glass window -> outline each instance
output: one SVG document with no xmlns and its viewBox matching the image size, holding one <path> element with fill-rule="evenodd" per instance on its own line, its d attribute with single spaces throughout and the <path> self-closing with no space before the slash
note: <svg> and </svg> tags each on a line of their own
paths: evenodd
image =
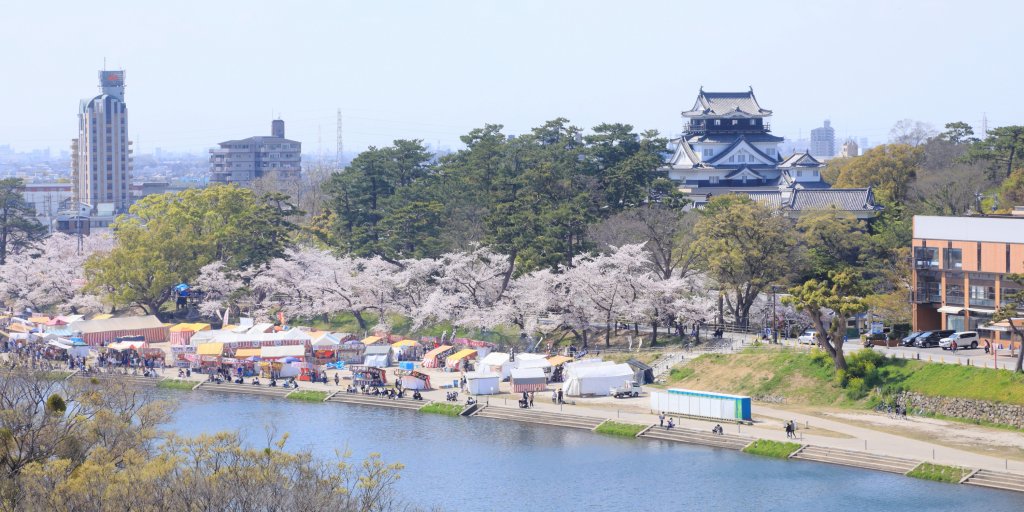
<svg viewBox="0 0 1024 512">
<path fill-rule="evenodd" d="M 948 315 L 946 317 L 946 329 L 958 331 L 964 331 L 964 316 Z"/>
<path fill-rule="evenodd" d="M 730 123 L 734 126 L 738 124 L 738 120 L 732 120 L 732 123 Z"/>
<path fill-rule="evenodd" d="M 720 126 L 721 124 L 721 120 L 715 120 L 714 123 L 715 126 Z"/>
<path fill-rule="evenodd" d="M 750 125 L 753 126 L 757 125 L 756 124 L 756 120 L 755 119 L 751 119 L 750 121 Z"/>
<path fill-rule="evenodd" d="M 709 148 L 704 148 L 702 152 L 703 156 L 705 157 L 709 157 L 713 156 L 713 149 Z"/>
<path fill-rule="evenodd" d="M 962 249 L 950 249 L 948 248 L 944 250 L 944 255 L 945 259 L 944 264 L 945 269 L 962 269 Z"/>
<path fill-rule="evenodd" d="M 938 249 L 930 247 L 914 247 L 915 265 L 916 268 L 938 268 Z"/>
</svg>

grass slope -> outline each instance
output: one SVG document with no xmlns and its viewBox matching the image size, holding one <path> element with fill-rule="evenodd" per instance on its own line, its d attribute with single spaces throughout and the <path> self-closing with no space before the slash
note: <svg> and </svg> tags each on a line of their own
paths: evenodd
<svg viewBox="0 0 1024 512">
<path fill-rule="evenodd" d="M 286 395 L 287 398 L 295 400 L 299 400 L 313 402 L 323 402 L 329 394 L 325 391 L 305 390 L 299 390 Z"/>
<path fill-rule="evenodd" d="M 167 389 L 172 389 L 190 391 L 197 385 L 197 382 L 185 380 L 171 379 L 164 379 L 157 382 L 157 387 Z"/>
<path fill-rule="evenodd" d="M 701 356 L 685 366 L 674 368 L 668 376 L 666 387 L 682 387 L 740 394 L 756 397 L 770 396 L 786 398 L 787 403 L 810 405 L 868 406 L 872 400 L 864 398 L 871 389 L 878 388 L 886 392 L 904 390 L 934 396 L 974 399 L 1020 405 L 1024 405 L 1024 375 L 1007 371 L 900 359 L 875 358 L 867 364 L 871 377 L 847 379 L 847 388 L 841 385 L 843 375 L 838 376 L 827 356 L 790 349 L 762 347 L 733 354 L 709 354 Z M 857 386 L 863 392 L 851 394 L 851 386 Z"/>
<path fill-rule="evenodd" d="M 743 449 L 744 452 L 756 455 L 781 459 L 787 459 L 790 455 L 801 447 L 800 443 L 784 442 L 762 439 L 758 439 L 748 446 Z"/>
<path fill-rule="evenodd" d="M 454 417 L 459 416 L 462 410 L 462 406 L 453 404 L 439 403 L 435 402 L 426 405 L 419 409 L 420 412 L 445 415 Z"/>
<path fill-rule="evenodd" d="M 906 474 L 907 476 L 927 480 L 949 483 L 957 483 L 970 473 L 969 469 L 958 467 L 926 463 L 922 463 Z"/>
<path fill-rule="evenodd" d="M 644 430 L 649 425 L 642 425 L 622 423 L 611 421 L 605 421 L 598 426 L 594 431 L 598 433 L 615 436 L 635 438 L 637 434 Z"/>
</svg>

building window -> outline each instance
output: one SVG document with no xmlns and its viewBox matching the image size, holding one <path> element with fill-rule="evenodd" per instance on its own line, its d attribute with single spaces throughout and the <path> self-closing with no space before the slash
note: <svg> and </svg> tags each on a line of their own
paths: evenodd
<svg viewBox="0 0 1024 512">
<path fill-rule="evenodd" d="M 930 247 L 915 247 L 914 250 L 915 268 L 922 269 L 936 269 L 939 267 L 938 254 L 938 249 Z"/>
<path fill-rule="evenodd" d="M 738 120 L 732 120 L 732 123 L 731 123 L 733 126 L 738 125 Z"/>
<path fill-rule="evenodd" d="M 712 176 L 710 177 L 709 178 L 709 183 L 712 184 L 718 184 L 719 182 L 719 176 Z"/>
<path fill-rule="evenodd" d="M 970 306 L 994 306 L 995 300 L 995 295 L 994 286 L 980 285 L 970 285 Z"/>
<path fill-rule="evenodd" d="M 802 175 L 803 171 L 799 170 L 797 170 L 796 173 L 796 177 L 802 177 Z"/>
<path fill-rule="evenodd" d="M 704 148 L 702 152 L 703 157 L 707 158 L 713 156 L 714 151 L 710 148 Z"/>
<path fill-rule="evenodd" d="M 714 125 L 716 126 L 720 126 L 721 124 L 721 120 L 716 120 L 718 119 L 714 120 Z"/>
<path fill-rule="evenodd" d="M 746 156 L 745 154 L 741 154 L 739 155 L 738 156 L 738 161 L 741 162 L 746 162 Z"/>
<path fill-rule="evenodd" d="M 963 288 L 962 284 L 954 284 L 948 281 L 947 280 L 945 303 L 955 305 L 963 305 L 964 301 Z"/>
<path fill-rule="evenodd" d="M 751 119 L 750 121 L 750 125 L 752 126 L 756 126 L 756 121 L 755 119 Z"/>
<path fill-rule="evenodd" d="M 954 249 L 948 248 L 944 250 L 944 260 L 943 269 L 962 269 L 962 253 L 961 249 Z"/>
<path fill-rule="evenodd" d="M 735 155 L 733 155 L 729 157 L 728 160 L 729 163 L 734 163 L 736 158 Z"/>
</svg>

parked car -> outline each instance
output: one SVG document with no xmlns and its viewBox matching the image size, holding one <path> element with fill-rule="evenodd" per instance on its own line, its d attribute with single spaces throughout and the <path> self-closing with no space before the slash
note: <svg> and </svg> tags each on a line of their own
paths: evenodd
<svg viewBox="0 0 1024 512">
<path fill-rule="evenodd" d="M 929 331 L 916 331 L 911 333 L 905 337 L 900 340 L 900 346 L 909 347 L 914 345 L 914 341 L 920 336 L 928 332 Z"/>
<path fill-rule="evenodd" d="M 944 338 L 953 334 L 957 331 L 951 330 L 938 330 L 934 331 L 930 331 L 918 337 L 915 341 L 915 347 L 925 348 L 938 346 L 940 341 Z"/>
<path fill-rule="evenodd" d="M 798 343 L 803 344 L 807 344 L 812 345 L 817 344 L 817 334 L 815 330 L 811 330 L 807 330 L 799 336 L 797 338 Z"/>
<path fill-rule="evenodd" d="M 964 349 L 969 348 L 974 349 L 978 347 L 979 341 L 978 333 L 974 331 L 965 331 L 961 332 L 957 332 L 940 340 L 939 346 L 945 350 L 950 349 L 952 342 L 956 342 L 958 348 Z"/>
<path fill-rule="evenodd" d="M 610 394 L 616 398 L 631 397 L 638 397 L 642 391 L 640 384 L 634 381 L 624 381 L 623 384 L 618 387 L 614 387 L 610 389 Z"/>
</svg>

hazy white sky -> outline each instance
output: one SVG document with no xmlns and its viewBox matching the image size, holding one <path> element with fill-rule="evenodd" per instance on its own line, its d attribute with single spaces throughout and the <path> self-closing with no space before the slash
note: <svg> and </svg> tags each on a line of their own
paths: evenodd
<svg viewBox="0 0 1024 512">
<path fill-rule="evenodd" d="M 960 119 L 978 126 L 984 111 L 991 125 L 1024 124 L 1019 30 L 1024 4 L 1018 1 L 691 1 L 373 1 L 3 0 L 0 4 L 0 89 L 5 105 L 0 116 L 0 141 L 19 148 L 66 149 L 75 134 L 78 100 L 97 94 L 97 72 L 106 56 L 108 67 L 126 69 L 130 133 L 140 153 L 157 148 L 200 151 L 226 139 L 269 133 L 271 116 L 284 118 L 289 138 L 301 140 L 307 153 L 335 151 L 336 108 L 343 109 L 346 151 L 387 144 L 395 138 L 421 138 L 432 144 L 458 146 L 458 136 L 485 123 L 504 123 L 507 133 L 519 133 L 560 115 L 585 128 L 603 122 L 623 122 L 669 134 L 680 130 L 679 112 L 690 107 L 698 90 L 743 90 L 752 85 L 763 107 L 774 110 L 773 132 L 794 139 L 830 117 L 839 137 L 854 135 L 883 141 L 895 120 L 911 117 L 937 125 Z"/>
</svg>

